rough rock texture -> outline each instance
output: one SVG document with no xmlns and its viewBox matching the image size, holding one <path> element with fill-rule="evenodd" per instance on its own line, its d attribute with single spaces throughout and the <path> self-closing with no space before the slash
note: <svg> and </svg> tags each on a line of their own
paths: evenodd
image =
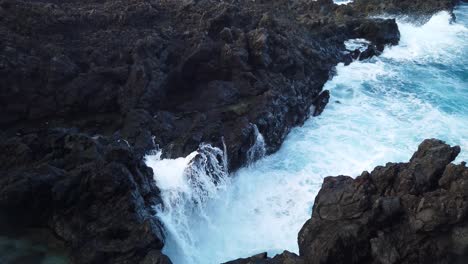
<svg viewBox="0 0 468 264">
<path fill-rule="evenodd" d="M 18 226 L 37 227 L 47 227 L 68 244 L 71 250 L 71 259 L 75 263 L 171 263 L 159 253 L 164 241 L 160 224 L 154 216 L 153 206 L 160 204 L 158 190 L 154 184 L 151 169 L 135 156 L 132 149 L 124 141 L 112 140 L 97 137 L 93 138 L 75 131 L 55 129 L 43 131 L 22 137 L 15 137 L 0 143 L 0 215 Z M 159 259 L 160 262 L 144 262 L 145 258 Z"/>
<path fill-rule="evenodd" d="M 215 0 L 184 1 L 126 0 L 88 0 L 84 1 L 58 0 L 0 0 L 0 209 L 0 216 L 7 216 L 25 226 L 47 227 L 70 246 L 74 263 L 166 263 L 170 261 L 160 253 L 164 241 L 159 221 L 154 217 L 153 206 L 160 204 L 159 193 L 149 169 L 141 162 L 143 154 L 159 145 L 168 157 L 185 156 L 205 141 L 221 148 L 223 139 L 227 146 L 230 168 L 235 169 L 245 164 L 247 151 L 254 143 L 254 123 L 263 134 L 270 153 L 278 148 L 291 128 L 302 123 L 310 115 L 319 115 L 328 101 L 329 93 L 322 90 L 324 84 L 333 74 L 333 68 L 338 62 L 351 63 L 356 56 L 345 50 L 343 41 L 350 38 L 368 38 L 374 52 L 365 56 L 379 55 L 385 45 L 398 44 L 399 34 L 395 20 L 366 18 L 368 14 L 350 6 L 337 6 L 330 0 L 219 1 Z"/>
<path fill-rule="evenodd" d="M 231 261 L 224 263 L 225 264 L 302 264 L 304 263 L 303 259 L 296 255 L 296 254 L 286 251 L 285 251 L 281 254 L 279 254 L 272 258 L 267 258 L 267 253 L 262 253 L 248 258 Z"/>
<path fill-rule="evenodd" d="M 339 62 L 351 63 L 351 55 L 344 52 L 343 41 L 349 38 L 367 38 L 382 49 L 385 44 L 398 44 L 399 32 L 394 20 L 366 19 L 364 13 L 350 17 L 342 16 L 341 9 L 330 0 L 317 1 L 216 1 L 212 0 L 190 1 L 111 0 L 105 1 L 39 1 L 1 0 L 0 5 L 0 125 L 8 136 L 34 128 L 75 127 L 87 134 L 112 135 L 116 133 L 131 144 L 140 155 L 155 147 L 154 142 L 165 150 L 165 155 L 171 157 L 184 156 L 193 151 L 203 142 L 221 146 L 224 138 L 229 154 L 230 168 L 235 169 L 245 163 L 247 150 L 254 144 L 254 123 L 264 135 L 269 152 L 276 150 L 292 127 L 302 124 L 309 115 L 309 108 L 315 104 L 319 114 L 327 102 L 328 93 L 322 94 L 322 86 L 333 74 L 332 68 Z"/>
<path fill-rule="evenodd" d="M 371 173 L 365 172 L 355 179 L 346 176 L 330 177 L 325 178 L 322 188 L 315 200 L 312 217 L 301 229 L 298 239 L 301 257 L 308 263 L 466 263 L 468 259 L 468 170 L 465 163 L 458 165 L 450 164 L 460 152 L 459 146 L 451 147 L 440 140 L 424 140 L 408 163 L 389 163 L 385 166 L 376 167 Z"/>
<path fill-rule="evenodd" d="M 307 1 L 220 1 L 210 0 L 190 1 L 112 0 L 62 1 L 0 0 L 0 203 L 0 218 L 6 217 L 26 227 L 48 228 L 71 248 L 72 262 L 79 263 L 165 263 L 170 261 L 159 252 L 164 244 L 162 228 L 154 215 L 153 206 L 160 205 L 160 197 L 151 172 L 142 162 L 142 155 L 159 145 L 169 157 L 185 156 L 204 142 L 220 147 L 226 142 L 231 170 L 246 163 L 246 154 L 255 141 L 255 124 L 263 134 L 270 152 L 278 148 L 291 128 L 302 123 L 308 116 L 321 114 L 328 101 L 329 93 L 321 88 L 333 73 L 333 67 L 339 62 L 351 63 L 353 57 L 344 50 L 343 41 L 349 38 L 366 37 L 378 46 L 398 43 L 399 32 L 394 20 L 368 19 L 363 14 L 355 18 L 335 20 L 337 7 L 331 0 L 321 1 L 309 10 Z M 303 19 L 305 15 L 311 19 L 324 16 L 330 17 L 318 27 Z"/>
<path fill-rule="evenodd" d="M 25 221 L 24 226 L 48 227 L 71 247 L 73 262 L 151 263 L 168 260 L 158 252 L 164 246 L 160 224 L 154 216 L 152 206 L 159 205 L 159 194 L 150 170 L 141 162 L 143 154 L 159 145 L 169 157 L 185 156 L 204 142 L 220 147 L 224 139 L 227 146 L 230 167 L 234 170 L 246 162 L 246 154 L 254 142 L 254 123 L 263 134 L 270 152 L 278 148 L 291 128 L 302 123 L 308 116 L 320 114 L 328 101 L 329 93 L 321 89 L 331 75 L 334 65 L 341 61 L 348 63 L 352 61 L 351 55 L 344 53 L 343 41 L 348 38 L 367 37 L 376 45 L 397 44 L 399 39 L 398 28 L 393 20 L 369 19 L 362 16 L 337 23 L 332 19 L 319 27 L 312 27 L 299 19 L 305 12 L 310 17 L 327 15 L 332 18 L 337 7 L 330 1 L 321 1 L 320 5 L 326 12 L 305 8 L 305 2 L 273 1 L 184 1 L 116 0 L 60 1 L 0 0 L 0 141 L 2 148 L 0 163 L 0 214 Z M 308 113 L 313 104 L 315 112 Z"/>
<path fill-rule="evenodd" d="M 299 233 L 298 238 L 300 256 L 287 252 L 270 259 L 265 254 L 229 262 L 231 264 L 264 263 L 312 264 L 369 263 L 377 264 L 416 263 L 468 263 L 468 170 L 465 161 L 458 165 L 450 164 L 460 152 L 459 146 L 451 147 L 435 138 L 423 141 L 408 163 L 389 163 L 385 166 L 376 167 L 371 173 L 365 172 L 354 179 L 348 176 L 326 177 L 322 187 L 315 200 L 311 219 L 306 222 Z"/>
<path fill-rule="evenodd" d="M 362 10 L 370 14 L 379 14 L 383 13 L 392 14 L 408 14 L 412 15 L 416 14 L 421 15 L 431 15 L 442 10 L 451 11 L 460 0 L 428 0 L 424 1 L 404 0 L 388 0 L 384 1 L 378 0 L 353 0 L 352 6 L 355 10 L 360 8 Z"/>
</svg>

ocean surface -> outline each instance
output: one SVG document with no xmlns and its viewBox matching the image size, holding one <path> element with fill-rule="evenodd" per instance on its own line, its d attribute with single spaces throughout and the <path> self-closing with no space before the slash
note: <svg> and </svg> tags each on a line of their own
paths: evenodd
<svg viewBox="0 0 468 264">
<path fill-rule="evenodd" d="M 187 157 L 173 160 L 160 160 L 160 152 L 147 157 L 147 164 L 154 168 L 156 181 L 162 192 L 165 208 L 158 208 L 158 216 L 166 226 L 167 240 L 163 251 L 177 264 L 214 264 L 267 251 L 271 255 L 286 250 L 298 252 L 297 233 L 311 214 L 312 204 L 325 176 L 342 174 L 353 176 L 387 162 L 403 162 L 408 160 L 424 138 L 438 138 L 461 146 L 462 151 L 456 162 L 468 159 L 468 5 L 462 5 L 456 11 L 457 21 L 453 22 L 447 12 L 437 13 L 424 25 L 415 25 L 405 22 L 404 18 L 397 19 L 401 35 L 400 45 L 387 48 L 380 57 L 360 62 L 355 62 L 348 66 L 338 65 L 336 76 L 325 85 L 331 92 L 330 102 L 321 116 L 309 119 L 303 126 L 293 129 L 279 151 L 256 162 L 230 176 L 225 170 L 223 164 L 215 164 L 213 156 L 222 155 L 222 150 L 204 146 L 205 151 L 201 152 L 203 162 L 193 163 L 196 151 Z M 347 45 L 360 45 L 360 41 L 349 41 Z M 212 182 L 213 175 L 217 175 L 218 183 Z"/>
</svg>

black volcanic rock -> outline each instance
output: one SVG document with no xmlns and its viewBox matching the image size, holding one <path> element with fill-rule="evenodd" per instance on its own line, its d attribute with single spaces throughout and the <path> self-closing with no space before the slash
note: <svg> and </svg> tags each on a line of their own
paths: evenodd
<svg viewBox="0 0 468 264">
<path fill-rule="evenodd" d="M 379 51 L 383 51 L 385 45 L 396 45 L 399 43 L 400 35 L 397 24 L 394 19 L 376 19 L 378 20 L 368 21 L 363 23 L 354 29 L 355 33 L 358 37 L 366 39 L 372 42 L 377 47 Z"/>
<path fill-rule="evenodd" d="M 246 163 L 246 151 L 250 148 L 252 133 L 251 124 L 256 124 L 264 136 L 269 152 L 277 150 L 292 127 L 302 124 L 309 115 L 309 108 L 315 104 L 318 115 L 327 103 L 321 88 L 331 76 L 333 67 L 340 61 L 352 62 L 351 55 L 344 53 L 343 41 L 349 38 L 368 38 L 378 46 L 398 43 L 399 33 L 394 20 L 368 19 L 363 14 L 350 19 L 341 17 L 339 7 L 330 0 L 316 2 L 258 1 L 242 0 L 232 2 L 205 0 L 191 2 L 138 0 L 134 1 L 36 1 L 2 0 L 0 7 L 0 126 L 8 136 L 34 128 L 77 127 L 83 133 L 110 136 L 116 133 L 131 144 L 139 156 L 159 145 L 168 157 L 184 156 L 193 151 L 203 142 L 221 147 L 223 137 L 227 146 L 230 168 L 235 169 Z M 320 20 L 320 27 L 315 26 L 312 21 Z"/>
<path fill-rule="evenodd" d="M 430 16 L 439 11 L 443 10 L 451 12 L 456 4 L 460 2 L 459 0 L 427 0 L 423 1 L 413 0 L 388 0 L 384 1 L 376 0 L 354 0 L 351 5 L 355 10 L 360 10 L 369 14 L 380 14 L 384 13 L 391 14 L 395 14 L 418 15 L 425 15 Z"/>
<path fill-rule="evenodd" d="M 227 262 L 233 264 L 261 263 L 266 264 L 278 263 L 299 264 L 379 263 L 383 264 L 402 263 L 466 263 L 468 259 L 468 170 L 465 161 L 458 165 L 450 164 L 460 152 L 459 146 L 451 147 L 440 140 L 431 139 L 423 141 L 408 163 L 389 163 L 385 166 L 376 167 L 371 173 L 364 171 L 362 175 L 354 179 L 348 176 L 326 177 L 314 203 L 312 217 L 304 225 L 298 235 L 300 257 L 287 251 L 272 258 L 267 258 L 266 253 L 249 258 Z"/>
<path fill-rule="evenodd" d="M 381 54 L 380 53 L 374 45 L 370 45 L 367 49 L 360 53 L 359 58 L 360 61 L 367 59 L 368 59 L 379 54 Z"/>
<path fill-rule="evenodd" d="M 334 74 L 333 67 L 340 62 L 350 63 L 353 59 L 346 51 L 342 42 L 350 38 L 367 38 L 380 50 L 387 44 L 392 45 L 398 43 L 399 33 L 395 21 L 369 18 L 360 7 L 335 5 L 331 0 L 307 1 L 255 1 L 247 0 L 217 1 L 88 0 L 84 1 L 58 0 L 0 0 L 0 179 L 0 214 L 21 226 L 48 228 L 69 246 L 73 263 L 171 263 L 160 251 L 164 244 L 161 225 L 155 216 L 153 207 L 161 204 L 159 191 L 154 182 L 152 171 L 143 164 L 142 156 L 159 145 L 168 157 L 186 156 L 204 142 L 220 147 L 226 143 L 230 168 L 235 169 L 245 164 L 247 152 L 254 143 L 255 124 L 264 136 L 269 152 L 277 150 L 292 127 L 302 124 L 310 115 L 320 114 L 328 102 L 329 93 L 322 90 L 324 83 Z M 277 260 L 285 262 L 295 259 L 295 255 L 281 255 Z M 433 182 L 432 178 L 418 177 L 417 183 Z M 367 6 L 380 4 L 368 2 Z M 425 185 L 416 188 L 423 191 Z"/>
<path fill-rule="evenodd" d="M 257 254 L 257 255 L 247 258 L 234 260 L 222 264 L 304 264 L 304 260 L 295 254 L 287 251 L 285 251 L 281 254 L 279 254 L 272 258 L 268 258 L 266 253 Z"/>
<path fill-rule="evenodd" d="M 55 129 L 19 136 L 0 142 L 0 168 L 0 217 L 20 227 L 48 228 L 70 248 L 71 259 L 73 263 L 146 263 L 171 263 L 159 250 L 165 245 L 161 225 L 155 216 L 155 211 L 151 208 L 161 203 L 159 199 L 159 191 L 155 186 L 151 170 L 133 154 L 133 149 L 122 140 L 88 136 L 71 130 Z M 149 258 L 161 261 L 144 262 Z"/>
<path fill-rule="evenodd" d="M 460 147 L 450 147 L 440 140 L 424 140 L 408 163 L 389 163 L 384 167 L 376 167 L 371 173 L 365 172 L 355 179 L 345 176 L 325 178 L 322 188 L 316 198 L 311 219 L 307 221 L 301 230 L 298 239 L 301 257 L 308 263 L 465 263 L 468 259 L 468 170 L 464 163 L 458 165 L 450 164 L 460 152 Z"/>
</svg>

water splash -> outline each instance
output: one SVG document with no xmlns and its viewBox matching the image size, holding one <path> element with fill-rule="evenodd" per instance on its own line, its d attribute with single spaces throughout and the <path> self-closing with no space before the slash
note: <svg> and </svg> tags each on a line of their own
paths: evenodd
<svg viewBox="0 0 468 264">
<path fill-rule="evenodd" d="M 353 2 L 353 0 L 334 0 L 334 3 L 338 5 L 346 5 Z"/>
<path fill-rule="evenodd" d="M 153 169 L 156 183 L 161 191 L 161 196 L 163 200 L 163 207 L 156 208 L 158 216 L 163 223 L 165 228 L 167 239 L 165 252 L 170 255 L 175 263 L 179 263 L 177 256 L 180 255 L 185 256 L 186 252 L 191 252 L 197 249 L 197 239 L 192 236 L 193 232 L 193 225 L 192 216 L 201 217 L 207 219 L 206 214 L 206 201 L 217 197 L 219 193 L 219 189 L 225 188 L 228 184 L 228 172 L 226 152 L 210 145 L 206 144 L 202 144 L 198 149 L 187 156 L 175 159 L 161 159 L 162 151 L 158 150 L 154 153 L 146 156 L 145 159 L 146 164 Z"/>
<path fill-rule="evenodd" d="M 263 136 L 259 131 L 257 125 L 253 124 L 252 125 L 254 136 L 254 138 L 255 142 L 247 152 L 247 164 L 251 164 L 257 160 L 265 156 L 266 152 L 266 146 L 265 141 Z"/>
<path fill-rule="evenodd" d="M 371 43 L 371 42 L 365 39 L 359 38 L 357 39 L 352 39 L 345 41 L 345 48 L 349 51 L 353 51 L 357 49 L 362 52 L 366 50 Z"/>
<path fill-rule="evenodd" d="M 468 22 L 468 6 L 464 5 L 457 12 L 460 23 L 450 23 L 450 15 L 446 12 L 437 13 L 427 24 L 420 27 L 398 21 L 401 32 L 400 45 L 387 49 L 380 57 L 337 67 L 337 76 L 327 83 L 325 88 L 331 91 L 330 103 L 321 116 L 308 120 L 302 127 L 293 129 L 278 152 L 257 161 L 254 165 L 241 169 L 232 177 L 211 190 L 201 209 L 188 207 L 178 208 L 182 203 L 174 205 L 175 214 L 165 210 L 159 214 L 170 233 L 164 250 L 176 264 L 213 264 L 266 251 L 272 254 L 286 249 L 297 252 L 297 234 L 302 225 L 310 216 L 314 199 L 325 176 L 343 174 L 354 175 L 390 161 L 399 162 L 408 160 L 424 138 L 436 137 L 461 146 L 462 150 L 458 161 L 468 159 L 468 73 L 468 36 L 466 26 Z M 165 201 L 171 193 L 170 189 L 184 188 L 185 181 L 162 190 Z M 188 159 L 181 159 L 179 165 L 187 167 Z M 157 184 L 164 187 L 164 179 Z M 161 177 L 156 172 L 156 181 Z M 193 206 L 192 201 L 186 203 Z"/>
</svg>

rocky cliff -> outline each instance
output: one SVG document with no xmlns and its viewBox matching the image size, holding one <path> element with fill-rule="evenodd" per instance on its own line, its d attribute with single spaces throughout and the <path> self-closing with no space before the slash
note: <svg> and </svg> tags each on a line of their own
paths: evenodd
<svg viewBox="0 0 468 264">
<path fill-rule="evenodd" d="M 270 259 L 264 254 L 227 263 L 233 264 L 264 263 L 280 264 L 371 263 L 393 264 L 399 263 L 466 263 L 468 259 L 468 169 L 465 162 L 457 165 L 451 163 L 461 151 L 458 146 L 452 147 L 439 140 L 431 139 L 423 141 L 408 163 L 391 163 L 377 167 L 370 173 L 366 171 L 354 179 L 348 176 L 328 177 L 324 179 L 323 185 L 315 200 L 312 216 L 304 225 L 298 234 L 299 255 L 287 252 Z"/>
<path fill-rule="evenodd" d="M 400 37 L 395 20 L 367 18 L 369 13 L 387 10 L 375 1 L 359 1 L 349 6 L 337 6 L 330 0 L 216 1 L 88 0 L 84 1 L 58 0 L 0 0 L 0 7 L 0 218 L 22 226 L 48 228 L 71 249 L 73 263 L 169 263 L 168 259 L 159 252 L 164 244 L 163 228 L 155 216 L 153 208 L 161 203 L 151 170 L 142 163 L 142 155 L 158 146 L 164 149 L 166 157 L 185 156 L 204 142 L 219 146 L 226 142 L 230 168 L 235 169 L 245 164 L 247 151 L 254 143 L 254 123 L 264 136 L 269 153 L 278 149 L 290 129 L 301 124 L 308 116 L 321 114 L 328 100 L 328 92 L 322 90 L 324 84 L 333 74 L 335 65 L 340 62 L 347 64 L 360 55 L 346 51 L 342 41 L 352 38 L 366 38 L 372 42 L 370 55 L 377 54 L 387 45 L 397 44 Z M 450 9 L 452 1 L 429 1 L 427 13 L 445 8 Z M 392 9 L 409 13 L 414 5 L 405 1 L 393 1 Z"/>
<path fill-rule="evenodd" d="M 235 169 L 245 163 L 246 153 L 254 141 L 254 123 L 265 137 L 269 152 L 277 150 L 292 126 L 301 125 L 309 115 L 310 106 L 316 106 L 313 115 L 319 115 L 328 100 L 328 93 L 322 91 L 323 84 L 333 75 L 333 67 L 340 62 L 350 63 L 353 58 L 344 48 L 343 41 L 350 38 L 367 38 L 382 51 L 384 44 L 398 44 L 399 33 L 394 20 L 367 19 L 364 13 L 358 11 L 349 16 L 330 0 L 312 1 L 178 1 L 119 0 L 107 1 L 19 1 L 3 0 L 0 5 L 0 29 L 2 40 L 0 46 L 0 123 L 4 137 L 57 127 L 73 127 L 86 134 L 108 136 L 116 134 L 130 143 L 139 154 L 159 146 L 168 157 L 186 156 L 203 142 L 222 147 L 223 137 L 229 153 L 231 169 Z"/>
<path fill-rule="evenodd" d="M 55 129 L 33 133 L 0 142 L 0 167 L 2 168 L 0 182 L 0 197 L 1 219 L 10 226 L 23 227 L 48 228 L 70 248 L 71 262 L 79 263 L 171 263 L 159 252 L 164 244 L 163 230 L 152 208 L 160 204 L 159 191 L 154 183 L 152 171 L 134 154 L 134 150 L 123 140 L 89 136 L 72 130 Z M 42 260 L 36 258 L 37 264 Z"/>
</svg>

